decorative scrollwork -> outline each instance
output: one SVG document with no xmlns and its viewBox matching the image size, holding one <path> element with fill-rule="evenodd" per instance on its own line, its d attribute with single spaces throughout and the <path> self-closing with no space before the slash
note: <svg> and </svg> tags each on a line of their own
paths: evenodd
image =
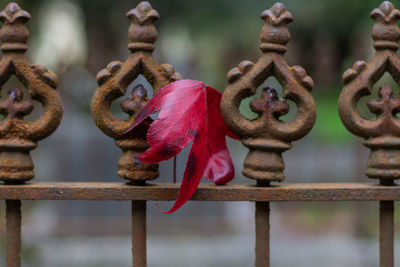
<svg viewBox="0 0 400 267">
<path fill-rule="evenodd" d="M 16 3 L 10 3 L 0 14 L 0 19 L 3 25 L 0 31 L 1 51 L 3 52 L 3 56 L 0 61 L 0 86 L 2 87 L 13 74 L 20 80 L 27 89 L 31 98 L 40 102 L 43 106 L 43 114 L 36 120 L 32 122 L 23 120 L 23 117 L 31 113 L 33 109 L 33 105 L 26 101 L 22 101 L 23 93 L 21 89 L 16 86 L 8 91 L 8 99 L 0 102 L 0 113 L 4 115 L 4 119 L 0 121 L 0 180 L 9 183 L 20 183 L 34 178 L 33 163 L 29 152 L 37 146 L 37 142 L 53 133 L 61 122 L 63 111 L 63 107 L 61 99 L 56 89 L 57 85 L 57 76 L 42 65 L 31 65 L 25 55 L 29 33 L 24 24 L 31 18 L 29 14 L 21 9 Z"/>
<path fill-rule="evenodd" d="M 91 108 L 93 119 L 97 126 L 106 134 L 115 139 L 116 143 L 123 151 L 118 164 L 118 173 L 122 178 L 127 179 L 136 184 L 157 178 L 159 174 L 157 164 L 149 164 L 141 162 L 137 159 L 137 155 L 146 150 L 148 146 L 146 139 L 147 131 L 152 120 L 149 118 L 136 128 L 128 135 L 125 134 L 126 130 L 131 126 L 138 111 L 144 106 L 147 101 L 147 90 L 141 85 L 135 87 L 132 93 L 132 97 L 123 101 L 121 105 L 122 110 L 130 116 L 124 120 L 116 118 L 112 113 L 110 109 L 112 102 L 121 96 L 125 95 L 127 86 L 142 73 L 152 86 L 155 93 L 164 86 L 173 81 L 181 79 L 181 76 L 177 73 L 171 65 L 167 64 L 158 65 L 152 56 L 152 53 L 157 36 L 157 31 L 153 23 L 160 18 L 157 11 L 153 9 L 148 2 L 141 2 L 136 8 L 128 12 L 126 15 L 131 22 L 128 35 L 129 41 L 128 47 L 131 53 L 125 62 L 114 61 L 108 64 L 106 68 L 100 71 L 97 76 L 99 88 L 95 91 L 92 101 Z"/>
<path fill-rule="evenodd" d="M 400 60 L 396 53 L 399 47 L 400 31 L 396 21 L 400 18 L 400 11 L 394 8 L 391 2 L 385 1 L 379 7 L 371 12 L 371 18 L 375 20 L 372 32 L 373 43 L 376 53 L 370 62 L 358 61 L 352 67 L 343 74 L 343 81 L 345 85 L 341 93 L 339 100 L 339 114 L 344 124 L 348 130 L 354 134 L 362 137 L 367 140 L 364 144 L 371 149 L 366 175 L 371 178 L 379 178 L 382 184 L 392 184 L 394 179 L 400 178 L 400 120 L 395 116 L 400 110 L 400 101 L 388 85 L 383 85 L 378 91 L 379 99 L 373 99 L 368 102 L 368 106 L 371 112 L 375 114 L 376 118 L 370 120 L 362 117 L 357 109 L 357 104 L 362 96 L 370 95 L 372 87 L 383 75 L 387 71 L 399 85 L 400 79 Z"/>
<path fill-rule="evenodd" d="M 277 3 L 269 9 L 263 12 L 260 17 L 266 22 L 260 33 L 261 41 L 260 49 L 264 52 L 256 64 L 246 61 L 241 62 L 238 67 L 228 72 L 228 78 L 229 84 L 224 93 L 221 104 L 222 115 L 228 127 L 236 134 L 241 137 L 243 142 L 250 150 L 244 162 L 243 174 L 247 177 L 261 181 L 282 181 L 285 177 L 283 173 L 284 167 L 282 153 L 291 147 L 290 143 L 303 137 L 312 129 L 316 118 L 316 107 L 312 96 L 310 92 L 313 87 L 313 81 L 300 66 L 289 67 L 283 56 L 287 49 L 286 45 L 290 39 L 290 33 L 287 26 L 293 19 L 282 3 Z M 278 118 L 290 111 L 287 102 L 279 100 L 277 92 L 273 89 L 268 87 L 264 89 L 261 98 L 254 101 L 250 105 L 252 110 L 260 115 L 257 119 L 249 120 L 240 113 L 239 108 L 241 101 L 245 98 L 255 94 L 257 89 L 269 76 L 274 76 L 284 86 L 283 97 L 292 100 L 297 106 L 297 113 L 293 120 L 285 122 Z"/>
</svg>

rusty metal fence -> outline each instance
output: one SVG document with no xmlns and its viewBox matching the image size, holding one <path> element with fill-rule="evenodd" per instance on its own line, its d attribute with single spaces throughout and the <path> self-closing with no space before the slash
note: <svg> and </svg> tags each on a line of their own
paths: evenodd
<svg viewBox="0 0 400 267">
<path fill-rule="evenodd" d="M 289 66 L 284 57 L 290 37 L 287 25 L 294 19 L 280 2 L 260 14 L 265 23 L 260 33 L 262 54 L 257 62 L 244 61 L 227 73 L 229 84 L 224 93 L 221 104 L 221 112 L 228 127 L 241 138 L 244 145 L 250 149 L 244 163 L 243 175 L 257 181 L 254 185 L 231 184 L 223 186 L 201 185 L 191 200 L 198 201 L 255 201 L 255 267 L 269 267 L 270 227 L 269 220 L 270 216 L 269 201 L 379 201 L 380 235 L 380 267 L 394 267 L 394 201 L 400 200 L 400 188 L 393 181 L 400 177 L 400 120 L 396 116 L 400 109 L 400 100 L 388 85 L 383 85 L 379 90 L 377 99 L 370 100 L 367 104 L 370 111 L 377 116 L 372 119 L 363 118 L 357 110 L 357 103 L 362 96 L 370 95 L 373 86 L 386 71 L 400 84 L 400 60 L 396 52 L 399 48 L 400 32 L 397 23 L 400 13 L 390 2 L 384 2 L 370 14 L 375 21 L 372 31 L 373 45 L 376 52 L 370 62 L 358 61 L 342 75 L 344 85 L 339 100 L 339 114 L 348 131 L 365 138 L 365 145 L 371 150 L 367 165 L 366 176 L 379 180 L 379 184 L 365 183 L 270 184 L 285 179 L 282 153 L 291 148 L 291 142 L 302 138 L 312 129 L 316 118 L 316 108 L 311 92 L 314 86 L 313 81 L 301 66 Z M 0 87 L 14 74 L 26 86 L 30 97 L 43 105 L 43 114 L 34 122 L 23 120 L 34 109 L 31 103 L 23 100 L 23 91 L 17 87 L 8 90 L 8 99 L 0 101 L 0 112 L 4 117 L 0 124 L 0 178 L 4 183 L 0 188 L 0 198 L 6 201 L 6 224 L 7 232 L 6 267 L 21 267 L 21 200 L 119 200 L 132 201 L 132 245 L 133 267 L 146 267 L 146 201 L 169 201 L 177 199 L 179 184 L 156 184 L 146 182 L 159 177 L 158 164 L 144 164 L 134 157 L 147 149 L 146 135 L 151 119 L 146 121 L 130 135 L 124 135 L 137 113 L 148 102 L 147 93 L 141 86 L 134 88 L 131 97 L 121 102 L 121 109 L 130 116 L 127 120 L 122 120 L 115 117 L 110 110 L 112 102 L 126 94 L 127 86 L 141 74 L 149 81 L 155 92 L 167 84 L 182 78 L 170 64 L 157 64 L 152 55 L 157 34 L 154 22 L 159 19 L 159 13 L 144 1 L 126 14 L 130 22 L 128 47 L 131 53 L 125 62 L 113 61 L 97 74 L 98 86 L 92 99 L 91 110 L 95 124 L 106 134 L 113 138 L 122 151 L 118 164 L 118 175 L 130 182 L 100 183 L 24 183 L 34 178 L 33 165 L 29 152 L 37 146 L 37 142 L 53 133 L 61 122 L 64 107 L 57 91 L 57 76 L 44 66 L 30 64 L 25 54 L 29 33 L 24 24 L 31 18 L 29 14 L 14 3 L 9 4 L 0 14 L 3 25 L 0 31 L 1 50 L 3 54 L 0 63 Z M 256 89 L 270 76 L 274 76 L 284 87 L 282 100 L 275 90 L 268 87 L 263 89 L 262 96 L 251 103 L 251 109 L 260 115 L 256 120 L 249 120 L 240 113 L 239 106 L 243 99 L 256 93 Z M 289 109 L 286 99 L 293 101 L 297 107 L 296 116 L 290 121 L 279 120 Z"/>
</svg>

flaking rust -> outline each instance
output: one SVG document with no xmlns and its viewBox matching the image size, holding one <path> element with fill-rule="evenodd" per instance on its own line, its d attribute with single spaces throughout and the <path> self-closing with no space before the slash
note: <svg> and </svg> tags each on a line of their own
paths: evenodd
<svg viewBox="0 0 400 267">
<path fill-rule="evenodd" d="M 281 181 L 285 178 L 284 173 L 284 162 L 281 154 L 291 148 L 291 142 L 304 137 L 313 127 L 316 117 L 316 107 L 311 92 L 313 85 L 313 81 L 300 66 L 289 66 L 283 56 L 287 49 L 287 44 L 290 40 L 290 35 L 287 25 L 294 19 L 282 3 L 277 3 L 260 15 L 265 22 L 260 34 L 261 42 L 260 48 L 263 53 L 257 63 L 244 61 L 227 73 L 229 84 L 224 93 L 221 103 L 221 112 L 225 122 L 230 129 L 242 139 L 242 143 L 250 149 L 244 162 L 244 168 L 242 172 L 246 177 L 257 180 L 259 185 L 267 185 L 271 181 Z M 255 94 L 258 87 L 270 76 L 274 76 L 280 83 L 284 89 L 283 94 L 284 100 L 280 100 L 276 91 L 272 88 L 268 87 L 264 89 L 261 98 L 252 102 L 250 106 L 253 111 L 259 114 L 258 119 L 249 120 L 240 113 L 239 108 L 241 101 L 245 98 Z M 279 119 L 282 115 L 288 114 L 289 108 L 286 99 L 292 100 L 297 105 L 297 112 L 293 120 L 285 122 Z"/>
<path fill-rule="evenodd" d="M 374 85 L 386 71 L 393 77 L 398 85 L 400 81 L 400 60 L 396 53 L 399 47 L 400 31 L 396 21 L 400 18 L 400 11 L 396 9 L 391 2 L 385 1 L 379 7 L 371 12 L 371 18 L 376 21 L 372 29 L 372 35 L 373 43 L 376 53 L 370 62 L 358 61 L 349 69 L 343 74 L 344 87 L 339 98 L 339 114 L 346 128 L 351 132 L 366 139 L 364 144 L 371 150 L 367 165 L 366 175 L 370 178 L 379 179 L 382 184 L 392 184 L 394 180 L 400 178 L 400 120 L 395 116 L 400 110 L 400 100 L 388 85 L 383 85 L 378 92 L 378 99 L 372 99 L 367 103 L 369 110 L 377 116 L 372 119 L 367 119 L 362 117 L 357 109 L 357 104 L 361 97 L 371 94 L 371 90 Z"/>
<path fill-rule="evenodd" d="M 0 40 L 1 44 L 0 48 L 3 53 L 0 63 L 0 86 L 2 87 L 12 75 L 16 76 L 28 90 L 29 94 L 31 98 L 40 102 L 43 106 L 43 114 L 36 120 L 32 122 L 24 120 L 24 116 L 28 115 L 33 109 L 33 105 L 27 101 L 23 101 L 23 93 L 21 88 L 16 87 L 10 88 L 7 94 L 9 99 L 0 101 L 0 113 L 4 115 L 4 119 L 0 121 L 0 179 L 6 183 L 13 184 L 22 183 L 34 178 L 34 166 L 29 152 L 36 147 L 38 141 L 48 136 L 54 132 L 60 123 L 63 115 L 63 105 L 60 97 L 56 89 L 57 85 L 57 79 L 56 75 L 40 64 L 31 65 L 24 53 L 27 49 L 27 41 L 29 37 L 29 33 L 24 24 L 30 19 L 30 14 L 23 10 L 15 3 L 10 3 L 0 14 L 0 19 L 3 25 L 0 31 Z"/>
<path fill-rule="evenodd" d="M 149 126 L 152 121 L 150 117 L 128 134 L 126 132 L 132 124 L 137 113 L 144 107 L 148 100 L 147 91 L 142 85 L 138 85 L 133 89 L 131 97 L 124 100 L 121 104 L 121 109 L 130 116 L 125 120 L 115 117 L 110 110 L 111 103 L 120 97 L 125 95 L 129 84 L 142 74 L 152 86 L 155 93 L 170 82 L 181 79 L 181 76 L 177 73 L 171 65 L 167 64 L 158 65 L 151 55 L 154 49 L 154 44 L 157 38 L 157 31 L 153 23 L 159 19 L 159 13 L 152 8 L 148 2 L 141 2 L 136 8 L 129 11 L 126 15 L 131 22 L 128 34 L 129 41 L 128 49 L 132 52 L 125 62 L 116 61 L 109 63 L 107 67 L 98 73 L 97 78 L 99 88 L 96 90 L 92 99 L 91 108 L 92 116 L 95 123 L 105 134 L 115 139 L 116 145 L 120 147 L 123 152 L 118 163 L 118 175 L 125 179 L 129 180 L 135 184 L 141 184 L 148 180 L 153 180 L 159 176 L 158 168 L 158 164 L 152 164 L 144 163 L 138 160 L 137 156 L 148 148 L 146 140 L 146 136 Z"/>
</svg>

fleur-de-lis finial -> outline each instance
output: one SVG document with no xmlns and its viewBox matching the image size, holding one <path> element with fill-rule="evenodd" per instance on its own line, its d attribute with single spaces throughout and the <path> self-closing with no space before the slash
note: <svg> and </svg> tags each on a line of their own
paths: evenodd
<svg viewBox="0 0 400 267">
<path fill-rule="evenodd" d="M 221 102 L 221 114 L 227 126 L 242 139 L 242 143 L 250 150 L 244 161 L 243 175 L 249 178 L 257 180 L 257 184 L 264 186 L 273 181 L 282 181 L 285 177 L 283 172 L 285 168 L 282 153 L 291 148 L 291 142 L 300 139 L 310 131 L 314 124 L 316 116 L 315 104 L 311 94 L 314 85 L 313 81 L 301 66 L 289 66 L 283 56 L 287 49 L 286 45 L 290 39 L 290 35 L 287 25 L 293 20 L 292 16 L 281 3 L 277 3 L 268 10 L 264 11 L 260 17 L 266 22 L 260 32 L 261 42 L 260 48 L 264 52 L 256 63 L 247 60 L 243 61 L 236 67 L 230 70 L 227 75 L 229 84 L 224 93 Z M 277 91 L 270 87 L 264 88 L 261 97 L 250 103 L 250 108 L 259 115 L 256 119 L 250 120 L 241 114 L 240 109 L 241 100 L 255 94 L 259 86 L 270 76 L 274 76 L 282 86 L 284 99 L 280 100 Z M 279 118 L 289 112 L 289 106 L 285 100 L 291 99 L 297 105 L 297 112 L 293 119 L 286 121 Z"/>
<path fill-rule="evenodd" d="M 157 21 L 160 17 L 157 11 L 153 9 L 149 2 L 144 1 L 139 4 L 136 8 L 129 11 L 126 15 L 131 22 L 128 35 L 130 43 L 129 42 L 128 47 L 132 53 L 136 51 L 147 51 L 152 52 L 154 49 L 154 43 L 157 37 L 157 31 L 154 25 L 154 22 Z"/>
<path fill-rule="evenodd" d="M 12 24 L 17 23 L 21 23 L 23 24 L 27 22 L 31 17 L 29 13 L 21 9 L 18 4 L 14 3 L 9 3 L 5 9 L 1 12 L 0 13 L 0 20 L 4 23 Z"/>
<path fill-rule="evenodd" d="M 149 117 L 130 133 L 125 133 L 130 127 L 139 111 L 146 105 L 148 98 L 146 89 L 141 85 L 137 85 L 133 90 L 131 96 L 121 102 L 120 108 L 130 116 L 124 120 L 118 118 L 113 115 L 110 109 L 112 102 L 121 96 L 125 95 L 130 83 L 134 81 L 141 73 L 151 86 L 154 94 L 163 87 L 169 83 L 182 78 L 170 64 L 158 64 L 152 56 L 152 53 L 157 36 L 157 31 L 153 23 L 160 18 L 157 11 L 153 9 L 148 2 L 141 2 L 137 7 L 129 11 L 126 15 L 131 22 L 128 34 L 129 38 L 128 48 L 132 52 L 124 62 L 116 61 L 110 62 L 105 69 L 101 70 L 97 75 L 97 79 L 99 87 L 96 91 L 93 97 L 91 107 L 93 118 L 97 126 L 106 134 L 115 139 L 116 145 L 120 147 L 123 151 L 118 163 L 118 175 L 134 184 L 142 184 L 149 180 L 157 178 L 159 174 L 157 164 L 151 164 L 142 162 L 137 159 L 137 155 L 145 151 L 148 147 L 146 140 L 146 135 L 149 127 L 153 120 Z"/>
<path fill-rule="evenodd" d="M 155 10 L 152 7 L 149 2 L 144 1 L 139 4 L 136 8 L 129 11 L 126 15 L 132 22 L 133 23 L 137 24 L 142 25 L 152 24 L 160 18 L 159 13 Z"/>
<path fill-rule="evenodd" d="M 290 33 L 286 25 L 293 21 L 293 18 L 290 12 L 287 11 L 285 7 L 282 3 L 275 3 L 270 9 L 266 10 L 261 14 L 261 18 L 265 21 L 265 24 L 261 31 L 260 36 L 262 43 L 259 48 L 264 52 L 272 52 L 285 53 L 287 49 L 286 45 L 290 40 Z"/>
<path fill-rule="evenodd" d="M 360 61 L 355 62 L 354 65 L 343 74 L 344 87 L 339 98 L 339 114 L 343 123 L 350 132 L 366 139 L 364 145 L 371 150 L 367 165 L 366 175 L 370 178 L 374 178 L 379 179 L 381 184 L 393 184 L 394 179 L 400 179 L 400 152 L 399 148 L 400 140 L 400 123 L 399 119 L 396 115 L 400 110 L 400 100 L 388 85 L 383 85 L 378 92 L 378 99 L 371 99 L 367 104 L 370 111 L 377 116 L 372 119 L 364 118 L 359 112 L 357 105 L 361 97 L 371 95 L 371 91 L 374 85 L 382 76 L 386 71 L 393 77 L 395 81 L 399 81 L 400 75 L 400 60 L 396 52 L 399 47 L 400 35 L 400 30 L 397 25 L 397 21 L 400 17 L 400 11 L 395 8 L 392 3 L 385 1 L 379 7 L 371 12 L 371 16 L 375 21 L 372 30 L 372 36 L 376 53 L 370 62 Z"/>
<path fill-rule="evenodd" d="M 282 3 L 277 3 L 270 8 L 271 9 L 266 10 L 261 14 L 261 18 L 267 23 L 269 23 L 275 26 L 279 26 L 281 23 L 288 24 L 293 21 L 293 18 L 290 12 L 287 11 L 285 7 Z"/>
<path fill-rule="evenodd" d="M 61 99 L 56 89 L 57 85 L 57 76 L 44 66 L 37 64 L 30 64 L 24 53 L 27 49 L 27 41 L 29 37 L 29 33 L 24 24 L 30 19 L 30 15 L 24 11 L 15 3 L 10 3 L 4 10 L 0 12 L 0 20 L 3 24 L 0 33 L 1 50 L 3 54 L 0 60 L 0 85 L 4 85 L 14 74 L 18 79 L 26 87 L 30 97 L 40 102 L 43 107 L 43 111 L 39 118 L 32 121 L 25 121 L 24 117 L 32 112 L 33 106 L 29 101 L 23 101 L 23 93 L 21 89 L 16 86 L 8 91 L 8 98 L 0 103 L 0 113 L 6 116 L 0 122 L 0 180 L 12 184 L 22 183 L 34 178 L 34 166 L 30 155 L 30 151 L 37 147 L 37 142 L 47 137 L 53 133 L 61 122 L 63 111 L 63 107 Z"/>
<path fill-rule="evenodd" d="M 2 44 L 0 48 L 4 53 L 9 52 L 26 52 L 27 48 L 26 44 L 29 37 L 29 33 L 24 24 L 28 21 L 31 17 L 29 13 L 23 10 L 15 3 L 9 3 L 5 9 L 0 12 L 0 21 L 4 24 L 0 32 L 0 41 Z"/>
<path fill-rule="evenodd" d="M 372 37 L 374 41 L 374 45 L 375 49 L 389 49 L 396 50 L 400 47 L 398 43 L 400 39 L 400 30 L 396 22 L 400 17 L 400 11 L 394 7 L 392 3 L 388 1 L 384 1 L 378 8 L 374 9 L 371 13 L 371 18 L 375 20 L 375 23 L 372 30 Z"/>
<path fill-rule="evenodd" d="M 384 1 L 378 8 L 374 9 L 371 13 L 371 18 L 372 18 L 377 21 L 381 21 L 387 24 L 395 22 L 396 20 L 400 18 L 400 11 L 396 9 L 392 3 L 388 1 Z"/>
</svg>

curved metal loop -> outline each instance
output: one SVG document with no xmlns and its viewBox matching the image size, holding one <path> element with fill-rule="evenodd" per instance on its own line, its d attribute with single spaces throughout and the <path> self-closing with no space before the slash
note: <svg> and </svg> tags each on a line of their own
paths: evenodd
<svg viewBox="0 0 400 267">
<path fill-rule="evenodd" d="M 301 138 L 309 132 L 315 123 L 316 113 L 315 103 L 310 92 L 313 87 L 313 82 L 301 66 L 288 66 L 283 56 L 286 50 L 286 45 L 291 38 L 286 24 L 292 21 L 292 16 L 281 3 L 277 3 L 269 10 L 264 11 L 261 16 L 266 21 L 260 35 L 262 42 L 260 46 L 263 54 L 256 64 L 249 61 L 243 61 L 235 68 L 228 72 L 228 78 L 229 84 L 224 93 L 221 104 L 221 110 L 225 121 L 229 128 L 242 138 L 275 138 L 286 142 L 290 142 Z M 276 92 L 270 88 L 264 90 L 262 98 L 252 103 L 251 108 L 260 115 L 257 119 L 249 120 L 240 113 L 239 108 L 241 101 L 245 98 L 255 94 L 258 87 L 270 76 L 274 76 L 284 89 L 283 94 L 284 99 L 290 99 L 297 105 L 297 111 L 294 119 L 286 122 L 278 118 L 288 112 L 288 106 L 280 101 Z"/>
<path fill-rule="evenodd" d="M 372 32 L 376 53 L 370 62 L 358 61 L 349 69 L 343 75 L 344 87 L 340 95 L 339 102 L 339 114 L 344 124 L 348 130 L 354 134 L 365 138 L 376 137 L 384 135 L 389 135 L 400 136 L 400 122 L 395 113 L 399 111 L 397 100 L 398 99 L 391 89 L 386 85 L 381 87 L 378 92 L 380 99 L 372 100 L 368 103 L 369 110 L 377 116 L 373 119 L 366 119 L 361 116 L 357 107 L 360 98 L 371 94 L 371 90 L 374 84 L 387 72 L 392 76 L 398 84 L 400 80 L 400 62 L 396 52 L 400 38 L 400 30 L 397 25 L 396 21 L 400 16 L 400 11 L 394 8 L 392 3 L 386 1 L 381 4 L 379 8 L 372 10 L 371 17 L 376 20 Z"/>
<path fill-rule="evenodd" d="M 36 120 L 32 122 L 24 121 L 22 116 L 13 116 L 12 109 L 17 109 L 19 98 L 14 99 L 14 104 L 9 103 L 10 99 L 6 102 L 0 103 L 0 106 L 4 106 L 2 114 L 7 115 L 4 120 L 0 121 L 0 137 L 11 137 L 10 132 L 15 138 L 24 139 L 28 139 L 34 141 L 38 141 L 45 138 L 54 132 L 62 120 L 63 108 L 61 98 L 56 90 L 58 79 L 56 75 L 44 66 L 37 64 L 31 65 L 24 54 L 27 49 L 25 44 L 29 35 L 24 24 L 31 16 L 25 11 L 21 10 L 19 6 L 14 3 L 10 3 L 0 14 L 0 18 L 4 24 L 0 36 L 2 42 L 1 49 L 4 54 L 0 62 L 0 85 L 3 86 L 8 79 L 14 74 L 27 88 L 31 98 L 40 102 L 43 106 L 43 114 Z M 30 112 L 23 114 L 27 116 Z M 8 107 L 5 107 L 6 103 L 8 103 Z M 14 90 L 20 91 L 20 88 Z M 9 39 L 11 35 L 13 39 Z"/>
<path fill-rule="evenodd" d="M 37 64 L 31 65 L 24 53 L 27 49 L 27 42 L 30 34 L 24 24 L 31 18 L 29 14 L 21 9 L 16 3 L 10 3 L 0 14 L 0 19 L 3 23 L 0 33 L 1 49 L 3 56 L 0 61 L 0 86 L 2 87 L 12 75 L 16 76 L 28 90 L 31 99 L 38 101 L 43 105 L 43 113 L 39 118 L 32 122 L 24 120 L 24 117 L 32 112 L 34 106 L 29 102 L 23 100 L 23 91 L 17 87 L 11 88 L 7 93 L 9 98 L 0 102 L 0 113 L 4 115 L 4 119 L 0 121 L 0 179 L 8 183 L 20 183 L 34 178 L 33 167 L 33 163 L 29 154 L 29 151 L 36 147 L 36 142 L 52 134 L 60 124 L 63 113 L 63 105 L 60 96 L 56 90 L 58 81 L 56 75 L 44 66 Z"/>
<path fill-rule="evenodd" d="M 400 34 L 400 30 L 397 24 L 397 20 L 400 19 L 400 11 L 394 8 L 392 3 L 385 1 L 379 7 L 371 12 L 371 18 L 375 20 L 372 30 L 372 35 L 373 43 L 376 53 L 370 62 L 358 61 L 349 69 L 343 75 L 344 86 L 339 98 L 339 114 L 343 123 L 348 130 L 354 134 L 366 139 L 365 145 L 370 148 L 371 152 L 368 161 L 366 175 L 371 178 L 378 178 L 382 184 L 392 184 L 394 179 L 400 179 L 400 121 L 396 114 L 400 112 L 400 100 L 388 85 L 384 85 L 379 88 L 377 99 L 371 99 L 367 104 L 369 110 L 377 117 L 370 119 L 363 118 L 360 114 L 357 105 L 361 97 L 370 95 L 374 84 L 387 72 L 393 77 L 398 85 L 400 81 L 400 60 L 396 52 L 399 48 Z"/>
<path fill-rule="evenodd" d="M 147 91 L 142 85 L 138 85 L 133 89 L 131 97 L 121 102 L 121 109 L 130 116 L 126 119 L 120 119 L 114 116 L 110 109 L 113 101 L 125 95 L 129 84 L 142 74 L 152 86 L 154 94 L 163 87 L 169 83 L 182 78 L 174 69 L 171 65 L 167 64 L 158 65 L 156 61 L 152 58 L 152 53 L 157 36 L 157 31 L 153 23 L 159 18 L 158 12 L 152 8 L 148 2 L 141 2 L 136 8 L 129 11 L 126 15 L 131 22 L 128 35 L 129 39 L 128 49 L 132 52 L 125 62 L 114 61 L 108 64 L 106 68 L 100 71 L 97 76 L 98 88 L 95 92 L 92 99 L 91 108 L 92 116 L 95 123 L 104 133 L 116 140 L 116 143 L 123 151 L 118 164 L 118 173 L 122 178 L 130 180 L 133 183 L 140 184 L 158 177 L 158 164 L 149 164 L 141 162 L 137 159 L 137 155 L 143 152 L 147 149 L 146 134 L 152 121 L 150 117 L 144 121 L 130 133 L 126 135 L 126 132 L 132 124 L 137 113 L 144 107 L 148 100 Z"/>
<path fill-rule="evenodd" d="M 125 95 L 127 86 L 142 73 L 152 86 L 154 93 L 172 81 L 180 79 L 180 75 L 176 73 L 173 67 L 168 64 L 164 64 L 158 65 L 151 55 L 154 48 L 153 44 L 156 40 L 157 32 L 153 24 L 159 17 L 157 11 L 154 10 L 148 2 L 141 2 L 136 8 L 128 12 L 127 16 L 132 22 L 129 32 L 129 41 L 128 47 L 131 51 L 131 54 L 124 63 L 117 61 L 109 63 L 107 67 L 99 72 L 97 76 L 99 87 L 96 91 L 92 99 L 91 109 L 94 121 L 99 128 L 106 134 L 114 138 L 123 138 L 125 131 L 132 125 L 134 118 L 133 112 L 128 119 L 123 120 L 118 118 L 113 115 L 110 109 L 112 102 L 120 97 Z"/>
<path fill-rule="evenodd" d="M 13 60 L 15 70 L 18 78 L 20 76 L 23 83 L 27 88 L 30 96 L 33 100 L 39 101 L 43 107 L 43 113 L 38 119 L 32 122 L 24 121 L 28 135 L 28 138 L 37 141 L 47 137 L 53 133 L 57 128 L 61 121 L 63 113 L 63 106 L 61 98 L 56 90 L 58 79 L 56 75 L 44 66 L 39 64 L 29 65 L 25 62 L 21 62 L 17 60 Z"/>
<path fill-rule="evenodd" d="M 303 68 L 299 66 L 290 67 L 286 62 L 283 56 L 287 49 L 286 45 L 290 39 L 290 33 L 287 26 L 293 19 L 282 3 L 278 3 L 262 13 L 261 17 L 265 22 L 260 34 L 261 40 L 260 48 L 264 53 L 257 62 L 244 61 L 227 73 L 229 84 L 223 95 L 221 103 L 221 113 L 226 124 L 233 132 L 242 138 L 242 143 L 250 149 L 244 162 L 243 174 L 247 177 L 258 180 L 263 185 L 273 181 L 282 181 L 284 177 L 284 163 L 281 154 L 292 147 L 289 143 L 305 136 L 313 127 L 316 117 L 316 108 L 311 92 L 313 85 L 313 80 L 308 76 Z M 261 97 L 250 104 L 251 109 L 260 116 L 253 120 L 249 120 L 241 114 L 239 109 L 241 101 L 245 98 L 255 94 L 258 87 L 270 76 L 274 76 L 283 87 L 283 101 L 279 99 L 278 94 L 275 89 L 268 87 L 264 88 Z M 279 118 L 289 112 L 289 106 L 286 100 L 291 100 L 297 105 L 297 111 L 295 117 L 289 121 L 283 121 Z"/>
</svg>

